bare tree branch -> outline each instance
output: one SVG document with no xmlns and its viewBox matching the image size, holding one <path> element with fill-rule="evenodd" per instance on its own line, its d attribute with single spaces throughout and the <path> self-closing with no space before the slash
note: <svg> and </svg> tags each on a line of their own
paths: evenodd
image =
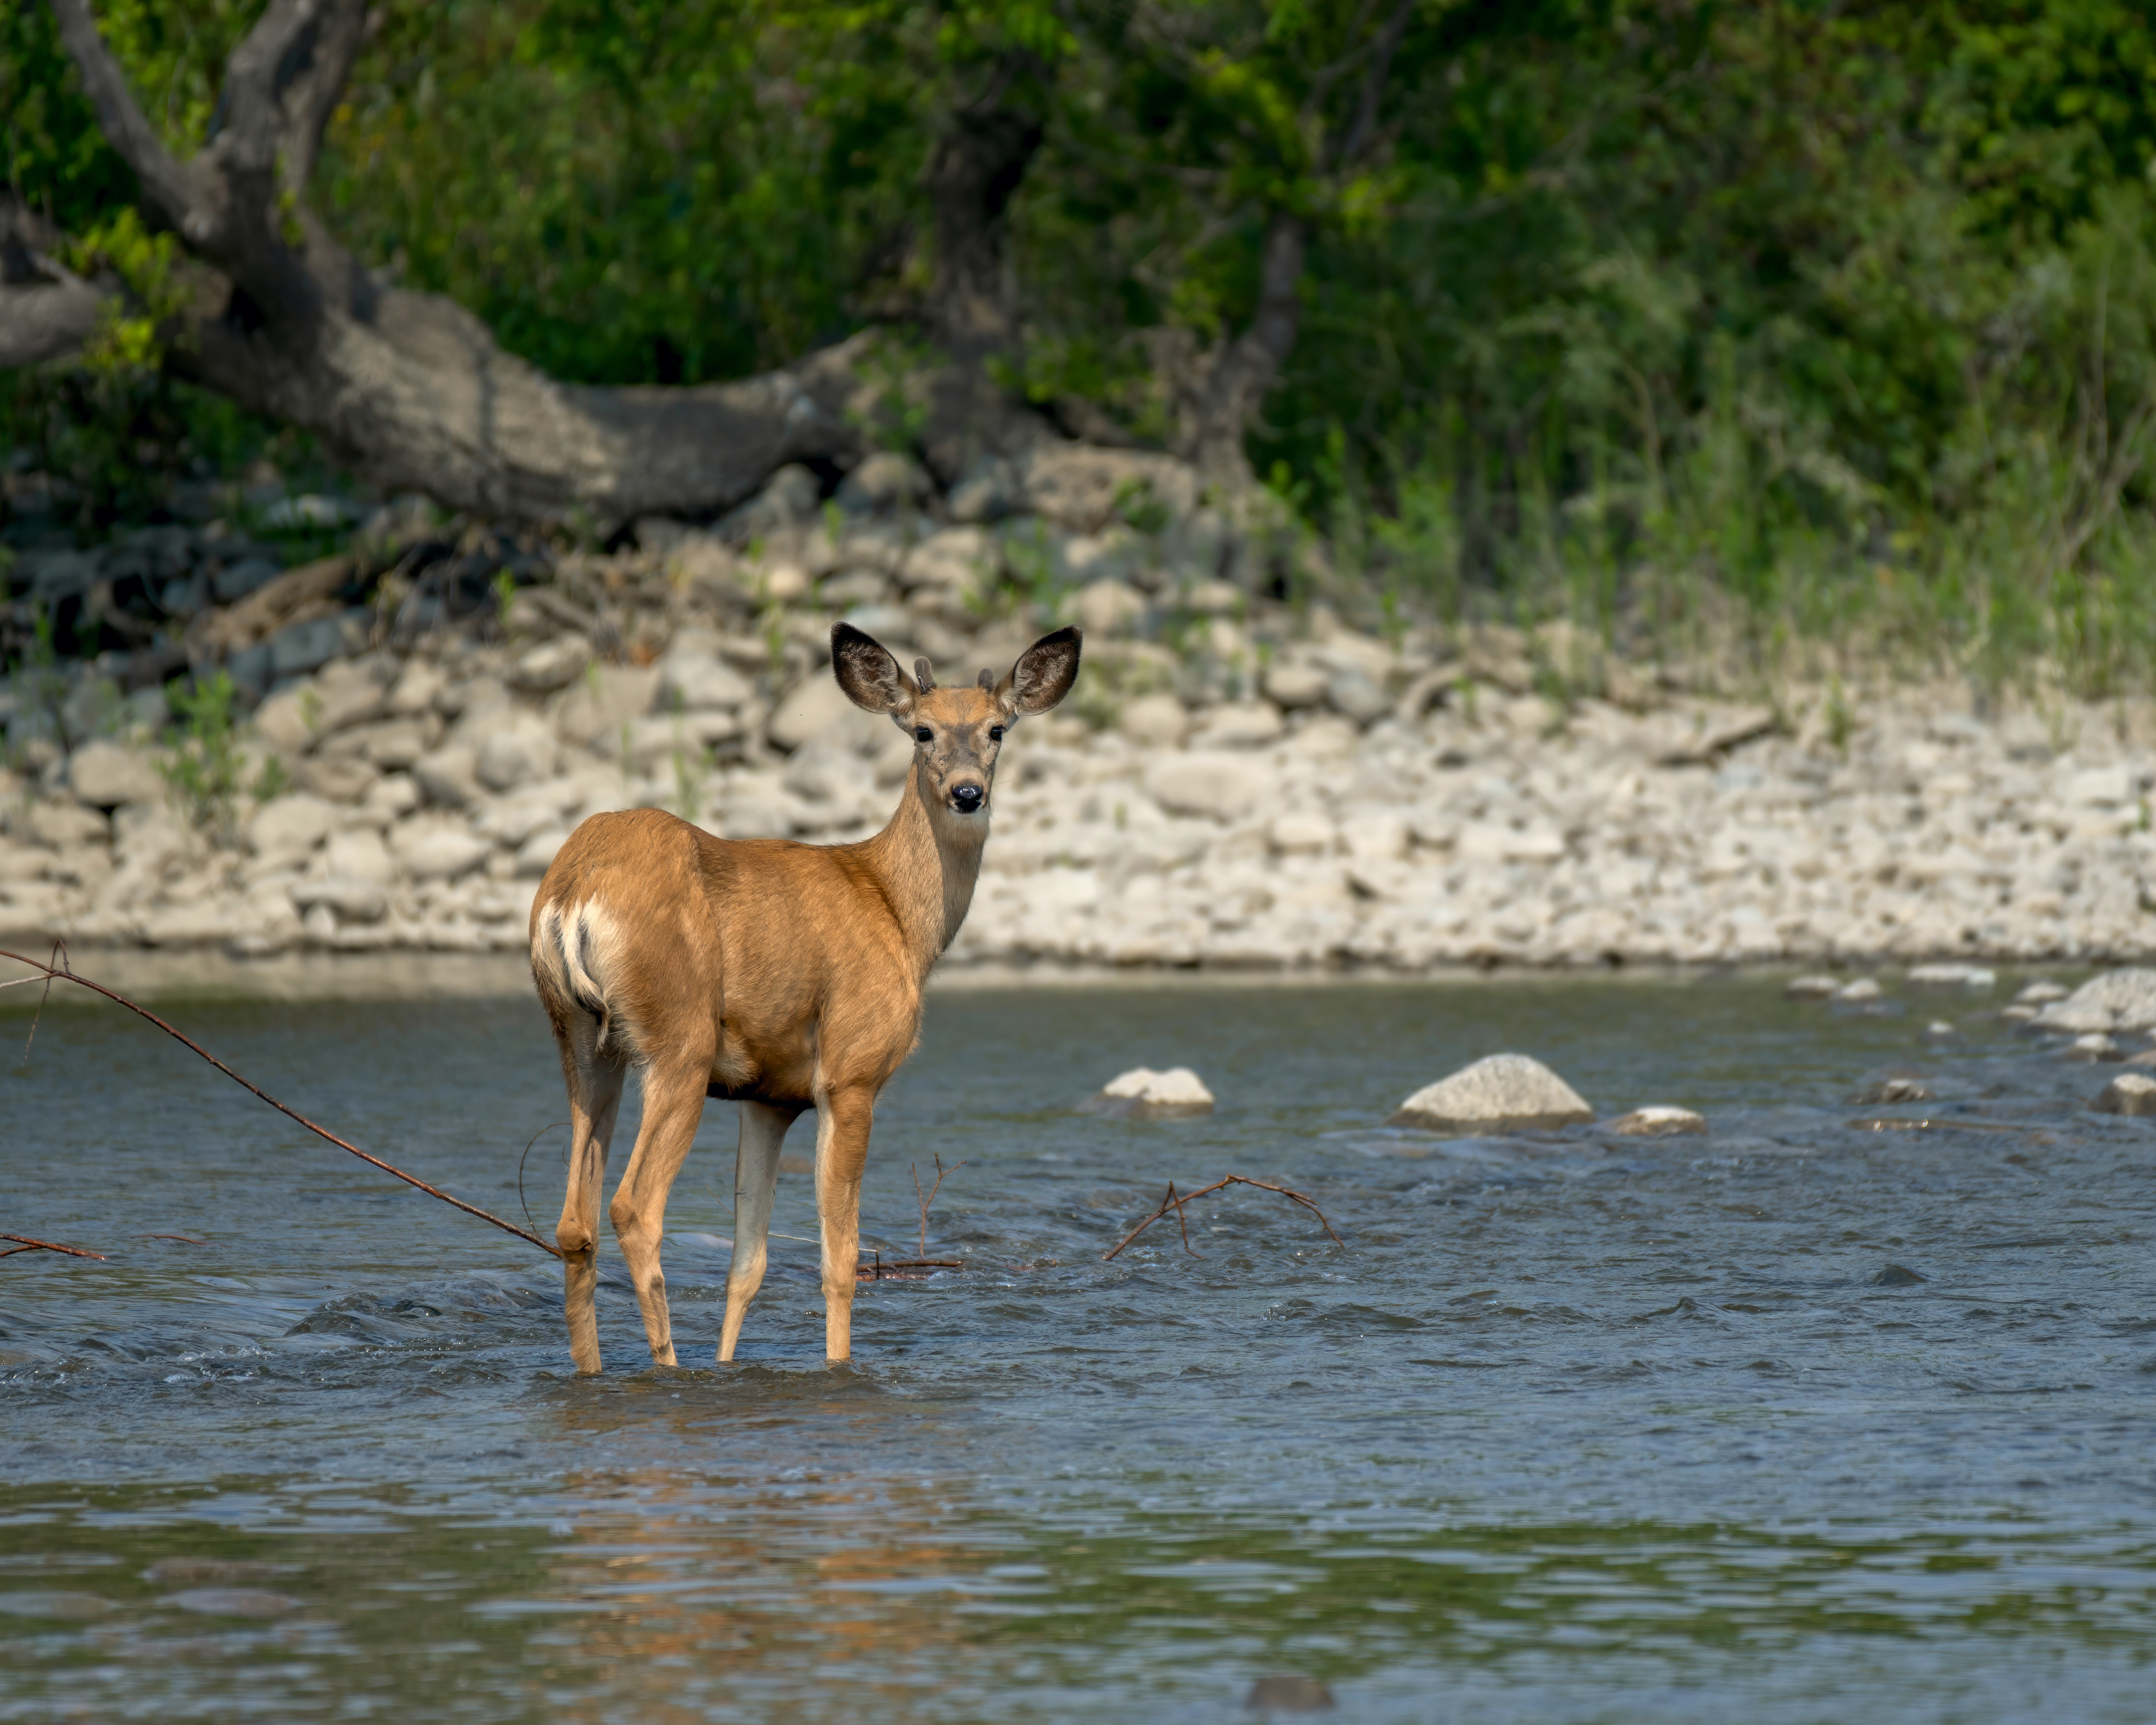
<svg viewBox="0 0 2156 1725">
<path fill-rule="evenodd" d="M 135 100 L 121 68 L 103 40 L 84 0 L 49 0 L 64 45 L 76 66 L 105 138 L 136 174 L 151 203 L 172 225 L 193 240 L 198 228 L 209 232 L 208 220 L 200 208 L 197 177 L 172 157 Z"/>
</svg>

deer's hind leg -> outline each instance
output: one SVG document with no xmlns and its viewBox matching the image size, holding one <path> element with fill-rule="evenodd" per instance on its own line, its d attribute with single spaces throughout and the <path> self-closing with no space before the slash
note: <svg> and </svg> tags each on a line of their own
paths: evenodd
<svg viewBox="0 0 2156 1725">
<path fill-rule="evenodd" d="M 701 1116 L 711 1068 L 711 1051 L 707 1046 L 654 1061 L 644 1070 L 643 1082 L 644 1114 L 635 1147 L 608 1209 L 639 1304 L 654 1364 L 676 1364 L 660 1259 L 665 1206 L 669 1192 L 691 1147 Z"/>
<path fill-rule="evenodd" d="M 562 1255 L 566 1317 L 573 1363 L 580 1373 L 597 1373 L 602 1369 L 595 1317 L 596 1251 L 602 1180 L 623 1091 L 625 1070 L 623 1061 L 596 1049 L 596 1024 L 578 1016 L 560 1028 L 571 1120 L 571 1146 L 564 1204 L 555 1238 Z"/>
<path fill-rule="evenodd" d="M 775 1197 L 778 1160 L 785 1135 L 801 1111 L 798 1108 L 745 1100 L 739 1104 L 741 1128 L 735 1187 L 735 1239 L 727 1284 L 727 1301 L 718 1355 L 720 1363 L 732 1362 L 748 1306 L 761 1286 L 767 1266 L 768 1231 Z"/>
</svg>

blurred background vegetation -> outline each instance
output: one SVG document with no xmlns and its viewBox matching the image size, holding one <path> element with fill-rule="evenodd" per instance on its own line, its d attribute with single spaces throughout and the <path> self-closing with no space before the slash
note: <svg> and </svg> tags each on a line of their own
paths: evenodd
<svg viewBox="0 0 2156 1725">
<path fill-rule="evenodd" d="M 1024 338 L 1010 381 L 1075 434 L 1142 443 L 1173 440 L 1178 378 L 1250 315 L 1267 221 L 1291 211 L 1311 232 L 1300 335 L 1248 445 L 1256 471 L 1329 546 L 1334 579 L 1378 606 L 1570 618 L 1653 645 L 1715 629 L 1764 644 L 1845 639 L 1946 658 L 1999 680 L 2044 663 L 2091 695 L 2146 683 L 2156 625 L 2156 26 L 2126 0 L 1907 0 L 1907 3 L 1425 0 L 1394 62 L 1383 144 L 1352 173 L 1326 172 L 1301 115 L 1327 43 L 1363 26 L 1354 0 L 968 0 L 813 4 L 738 0 L 387 0 L 317 172 L 314 204 L 370 263 L 470 306 L 508 347 L 566 379 L 664 384 L 740 376 L 871 324 L 914 325 L 933 272 L 923 162 L 988 67 L 1024 55 L 1045 138 L 1013 205 L 1012 257 Z M 304 443 L 120 356 L 0 377 L 0 432 L 18 456 L 71 479 L 85 534 L 146 511 L 172 472 L 309 459 Z M 132 181 L 97 136 L 43 7 L 0 14 L 0 104 L 8 183 L 91 250 L 156 245 L 119 221 Z M 152 121 L 190 149 L 210 128 L 223 59 L 260 9 L 230 0 L 103 4 L 98 13 Z"/>
</svg>

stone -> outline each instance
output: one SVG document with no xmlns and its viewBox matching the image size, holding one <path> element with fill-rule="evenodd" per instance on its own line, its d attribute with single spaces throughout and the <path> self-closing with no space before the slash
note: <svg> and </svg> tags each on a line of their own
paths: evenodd
<svg viewBox="0 0 2156 1725">
<path fill-rule="evenodd" d="M 318 747 L 318 757 L 325 759 L 357 759 L 386 770 L 408 771 L 433 747 L 440 721 L 431 716 L 388 719 L 354 726 L 324 739 Z"/>
<path fill-rule="evenodd" d="M 903 454 L 882 450 L 865 457 L 841 483 L 834 496 L 840 507 L 851 511 L 879 512 L 913 506 L 926 498 L 931 488 L 930 478 L 916 462 Z"/>
<path fill-rule="evenodd" d="M 1142 1066 L 1118 1075 L 1095 1095 L 1080 1104 L 1081 1111 L 1101 1114 L 1111 1118 L 1149 1120 L 1188 1117 L 1211 1114 L 1214 1108 L 1214 1096 L 1191 1069 L 1180 1067 L 1158 1071 Z"/>
<path fill-rule="evenodd" d="M 2039 1008 L 2068 998 L 2070 991 L 2056 983 L 2041 980 L 2030 983 L 2019 990 L 2015 998 L 2015 1004 Z"/>
<path fill-rule="evenodd" d="M 1126 705 L 1120 716 L 1118 728 L 1134 743 L 1147 749 L 1173 749 L 1179 747 L 1188 732 L 1190 720 L 1188 711 L 1176 696 L 1164 694 L 1142 696 Z"/>
<path fill-rule="evenodd" d="M 91 807 L 110 809 L 129 803 L 151 803 L 162 799 L 167 785 L 146 752 L 100 739 L 83 744 L 69 759 L 69 787 L 79 802 Z"/>
<path fill-rule="evenodd" d="M 2092 978 L 2064 999 L 2047 1004 L 2031 1023 L 2040 1029 L 2082 1033 L 2101 1031 L 2138 1032 L 2156 1029 L 2156 968 L 2126 968 Z"/>
<path fill-rule="evenodd" d="M 1530 1056 L 1503 1052 L 1486 1057 L 1409 1096 L 1387 1121 L 1389 1126 L 1463 1133 L 1496 1132 L 1549 1128 L 1593 1120 L 1593 1111 L 1583 1097 L 1553 1070 Z"/>
<path fill-rule="evenodd" d="M 462 823 L 421 815 L 400 825 L 393 834 L 392 847 L 405 872 L 418 880 L 454 880 L 480 866 L 494 850 L 491 845 L 470 832 Z"/>
<path fill-rule="evenodd" d="M 1255 806 L 1266 789 L 1265 777 L 1243 756 L 1210 751 L 1166 756 L 1152 762 L 1145 775 L 1145 790 L 1164 809 L 1172 814 L 1208 817 L 1224 821 L 1240 817 Z"/>
<path fill-rule="evenodd" d="M 1902 1266 L 1889 1264 L 1869 1279 L 1871 1285 L 1881 1286 L 1912 1286 L 1927 1282 L 1928 1278 Z"/>
<path fill-rule="evenodd" d="M 2156 1078 L 2141 1072 L 2126 1072 L 2112 1080 L 2091 1105 L 2097 1111 L 2133 1117 L 2156 1117 Z"/>
<path fill-rule="evenodd" d="M 1260 748 L 1280 740 L 1286 728 L 1279 709 L 1266 701 L 1228 703 L 1204 714 L 1190 741 L 1193 747 L 1205 748 Z"/>
<path fill-rule="evenodd" d="M 2123 1051 L 2110 1035 L 2102 1032 L 2089 1032 L 2076 1037 L 2069 1045 L 2060 1050 L 2059 1058 L 2070 1063 L 2089 1064 L 2122 1059 Z"/>
<path fill-rule="evenodd" d="M 1299 1673 L 1260 1676 L 1253 1685 L 1243 1704 L 1245 1711 L 1260 1712 L 1308 1712 L 1331 1710 L 1336 1703 L 1327 1686 Z"/>
<path fill-rule="evenodd" d="M 261 803 L 248 823 L 244 832 L 249 846 L 258 856 L 267 858 L 307 855 L 321 844 L 340 819 L 340 809 L 325 799 L 303 793 L 285 795 Z"/>
<path fill-rule="evenodd" d="M 1331 674 L 1322 665 L 1285 659 L 1267 666 L 1260 680 L 1264 694 L 1277 706 L 1290 710 L 1318 706 L 1326 701 L 1332 679 Z"/>
<path fill-rule="evenodd" d="M 411 778 L 429 801 L 449 808 L 463 808 L 478 801 L 483 793 L 476 773 L 477 751 L 467 744 L 449 744 L 430 752 L 413 763 Z"/>
<path fill-rule="evenodd" d="M 677 711 L 736 711 L 752 699 L 753 689 L 746 678 L 711 651 L 677 647 L 660 661 L 661 675 L 656 701 L 657 710 L 662 713 Z"/>
<path fill-rule="evenodd" d="M 1705 1117 L 1692 1111 L 1675 1106 L 1651 1105 L 1637 1108 L 1610 1122 L 1606 1129 L 1618 1137 L 1653 1137 L 1704 1133 L 1708 1130 Z"/>
<path fill-rule="evenodd" d="M 534 834 L 518 848 L 515 859 L 516 873 L 521 876 L 540 876 L 545 874 L 562 845 L 567 842 L 569 834 L 560 826 L 553 826 Z"/>
<path fill-rule="evenodd" d="M 1124 580 L 1111 578 L 1092 581 L 1080 590 L 1074 603 L 1075 619 L 1086 635 L 1103 639 L 1122 633 L 1144 618 L 1148 608 L 1145 596 Z"/>
<path fill-rule="evenodd" d="M 1957 1026 L 1950 1021 L 1940 1019 L 1928 1022 L 1922 1034 L 1926 1041 L 1940 1042 L 1957 1040 L 1960 1034 Z"/>
<path fill-rule="evenodd" d="M 1272 850 L 1286 855 L 1322 855 L 1332 850 L 1340 834 L 1333 821 L 1320 811 L 1295 810 L 1276 816 L 1267 827 L 1267 841 Z"/>
<path fill-rule="evenodd" d="M 366 761 L 353 757 L 316 757 L 304 758 L 293 771 L 293 778 L 301 789 L 335 803 L 355 803 L 362 802 L 379 778 L 379 770 Z"/>
<path fill-rule="evenodd" d="M 428 660 L 416 658 L 407 661 L 395 679 L 385 699 L 384 711 L 395 716 L 414 716 L 435 711 L 437 701 L 449 685 L 446 674 L 438 666 Z"/>
<path fill-rule="evenodd" d="M 558 698 L 552 713 L 555 732 L 567 743 L 610 751 L 624 726 L 649 711 L 663 673 L 656 665 L 648 667 L 598 665 L 592 667 Z"/>
<path fill-rule="evenodd" d="M 264 557 L 249 556 L 218 569 L 213 578 L 212 588 L 215 600 L 221 604 L 231 604 L 243 599 L 283 572 L 280 565 Z"/>
<path fill-rule="evenodd" d="M 1830 999 L 1839 993 L 1843 986 L 1840 979 L 1831 976 L 1818 975 L 1804 975 L 1792 979 L 1785 987 L 1784 992 L 1787 998 L 1797 999 Z"/>
<path fill-rule="evenodd" d="M 590 644 L 582 635 L 568 634 L 525 651 L 511 662 L 506 680 L 510 687 L 520 692 L 534 695 L 550 694 L 566 687 L 581 675 L 593 656 Z"/>
<path fill-rule="evenodd" d="M 480 784 L 498 793 L 553 774 L 559 761 L 559 748 L 551 729 L 537 715 L 519 712 L 489 727 L 477 744 L 474 762 L 474 773 Z"/>
<path fill-rule="evenodd" d="M 395 879 L 396 865 L 379 833 L 361 827 L 332 833 L 325 849 L 325 860 L 330 877 L 357 880 L 386 886 Z"/>
<path fill-rule="evenodd" d="M 1883 997 L 1883 990 L 1876 980 L 1870 978 L 1859 978 L 1838 988 L 1833 997 L 1837 1003 L 1849 1004 L 1863 1004 L 1879 1001 Z"/>
<path fill-rule="evenodd" d="M 76 803 L 38 802 L 30 805 L 26 823 L 30 836 L 39 844 L 55 850 L 67 850 L 83 845 L 104 845 L 109 842 L 111 825 L 105 814 Z"/>
<path fill-rule="evenodd" d="M 1956 963 L 1942 963 L 1916 966 L 1907 973 L 1906 980 L 1911 986 L 1938 988 L 1956 987 L 1975 991 L 1987 991 L 1997 986 L 1997 973 L 1993 968 L 1979 965 Z"/>
<path fill-rule="evenodd" d="M 820 667 L 778 705 L 767 724 L 766 734 L 775 747 L 789 752 L 810 742 L 827 740 L 855 745 L 880 741 L 881 733 L 892 728 L 889 719 L 868 713 L 853 705 L 827 669 Z"/>
<path fill-rule="evenodd" d="M 1847 1099 L 1856 1106 L 1900 1105 L 1933 1101 L 1935 1093 L 1922 1078 L 1904 1074 L 1888 1074 L 1859 1089 Z"/>
<path fill-rule="evenodd" d="M 1358 670 L 1336 672 L 1328 680 L 1325 696 L 1332 709 L 1359 726 L 1368 726 L 1392 714 L 1394 701 L 1373 680 Z"/>
<path fill-rule="evenodd" d="M 381 882 L 334 874 L 326 879 L 295 882 L 290 889 L 290 901 L 303 915 L 319 905 L 326 905 L 336 913 L 340 922 L 377 922 L 387 914 L 389 899 Z"/>
<path fill-rule="evenodd" d="M 363 608 L 355 608 L 343 613 L 288 626 L 267 639 L 272 679 L 312 671 L 333 660 L 359 652 L 366 647 L 372 625 L 372 613 Z"/>
</svg>

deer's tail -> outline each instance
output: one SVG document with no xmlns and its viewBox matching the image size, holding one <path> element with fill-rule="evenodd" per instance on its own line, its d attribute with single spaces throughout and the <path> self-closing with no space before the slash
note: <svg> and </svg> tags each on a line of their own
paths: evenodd
<svg viewBox="0 0 2156 1725">
<path fill-rule="evenodd" d="M 543 905 L 533 921 L 531 960 L 539 986 L 563 1007 L 580 1011 L 597 1021 L 596 1052 L 609 1052 L 609 1043 L 626 1041 L 610 992 L 610 969 L 619 947 L 617 926 L 602 903 L 594 898 L 567 907 L 557 901 Z"/>
</svg>

